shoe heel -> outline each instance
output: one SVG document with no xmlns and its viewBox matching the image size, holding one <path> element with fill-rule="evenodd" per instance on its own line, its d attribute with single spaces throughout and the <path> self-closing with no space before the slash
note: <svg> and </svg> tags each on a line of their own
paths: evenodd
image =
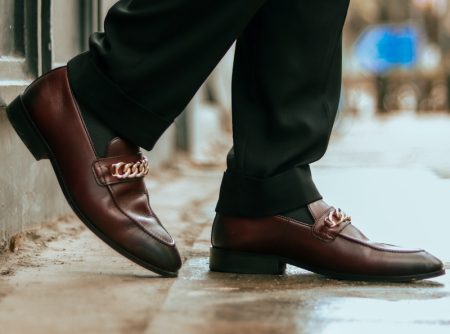
<svg viewBox="0 0 450 334">
<path fill-rule="evenodd" d="M 8 119 L 19 136 L 28 149 L 32 154 L 36 160 L 44 159 L 48 157 L 48 152 L 45 144 L 43 140 L 31 120 L 26 109 L 21 100 L 21 96 L 19 96 L 10 103 L 6 109 Z"/>
<path fill-rule="evenodd" d="M 271 256 L 254 254 L 254 253 L 231 251 L 213 247 L 210 250 L 210 270 L 212 271 L 247 274 L 262 274 L 275 275 L 284 274 L 286 267 L 286 263 L 281 262 L 278 258 Z"/>
</svg>

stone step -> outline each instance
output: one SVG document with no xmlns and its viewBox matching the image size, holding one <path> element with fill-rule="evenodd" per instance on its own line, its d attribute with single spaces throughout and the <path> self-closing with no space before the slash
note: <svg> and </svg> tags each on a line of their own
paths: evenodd
<svg viewBox="0 0 450 334">
<path fill-rule="evenodd" d="M 0 107 L 4 106 L 11 102 L 16 96 L 23 92 L 26 87 L 31 83 L 31 80 L 25 81 L 27 80 L 16 80 L 18 81 L 10 80 L 0 80 Z"/>
<path fill-rule="evenodd" d="M 26 60 L 24 58 L 0 56 L 0 81 L 5 79 L 12 80 L 25 80 L 29 79 L 29 77 Z"/>
<path fill-rule="evenodd" d="M 25 89 L 25 88 L 32 80 L 27 72 L 27 66 L 26 62 L 24 58 L 8 57 L 0 57 L 0 106 L 3 106 L 8 103 Z"/>
</svg>

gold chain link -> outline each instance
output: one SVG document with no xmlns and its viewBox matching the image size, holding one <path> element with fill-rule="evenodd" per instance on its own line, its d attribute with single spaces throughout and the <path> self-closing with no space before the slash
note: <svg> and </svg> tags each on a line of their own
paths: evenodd
<svg viewBox="0 0 450 334">
<path fill-rule="evenodd" d="M 329 213 L 328 217 L 325 218 L 325 223 L 331 228 L 338 226 L 343 223 L 346 222 L 350 222 L 351 220 L 351 216 L 349 216 L 344 212 L 340 209 L 335 209 Z"/>
<path fill-rule="evenodd" d="M 122 162 L 116 163 L 111 166 L 111 175 L 119 179 L 131 179 L 141 177 L 146 175 L 149 171 L 148 159 L 144 156 L 141 160 L 133 163 L 126 163 Z"/>
</svg>

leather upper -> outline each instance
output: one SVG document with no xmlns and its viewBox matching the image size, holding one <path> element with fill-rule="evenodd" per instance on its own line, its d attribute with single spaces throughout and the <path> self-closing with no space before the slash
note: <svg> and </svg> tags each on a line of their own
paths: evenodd
<svg viewBox="0 0 450 334">
<path fill-rule="evenodd" d="M 405 249 L 394 246 L 370 241 L 366 236 L 349 222 L 345 222 L 336 226 L 331 227 L 325 223 L 325 218 L 335 209 L 321 200 L 308 206 L 315 223 L 311 225 L 281 215 L 262 218 L 234 217 L 216 216 L 212 234 L 212 246 L 229 250 L 279 256 L 308 268 L 318 268 L 325 271 L 358 275 L 407 275 L 441 270 L 443 266 L 440 260 L 421 249 Z"/>
</svg>

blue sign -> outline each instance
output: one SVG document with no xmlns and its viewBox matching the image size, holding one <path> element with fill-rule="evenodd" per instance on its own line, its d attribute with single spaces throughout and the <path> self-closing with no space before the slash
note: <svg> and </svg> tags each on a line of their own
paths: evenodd
<svg viewBox="0 0 450 334">
<path fill-rule="evenodd" d="M 354 48 L 355 56 L 359 63 L 368 71 L 375 74 L 383 74 L 395 68 L 409 69 L 413 67 L 417 64 L 419 52 L 419 43 L 420 35 L 418 29 L 412 25 L 404 24 L 406 25 L 380 25 L 369 28 L 364 32 L 357 41 Z"/>
</svg>

